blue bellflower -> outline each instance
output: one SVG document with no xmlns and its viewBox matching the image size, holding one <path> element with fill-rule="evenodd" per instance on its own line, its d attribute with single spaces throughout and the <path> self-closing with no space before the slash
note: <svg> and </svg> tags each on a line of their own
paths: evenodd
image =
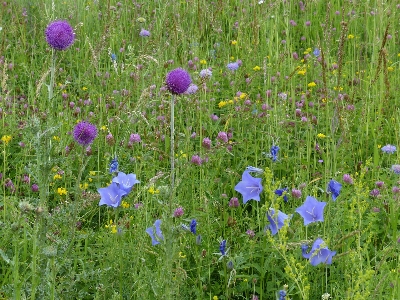
<svg viewBox="0 0 400 300">
<path fill-rule="evenodd" d="M 248 170 L 245 170 L 243 174 L 242 175 L 242 181 L 241 181 L 236 185 L 234 189 L 238 192 L 242 194 L 243 198 L 243 203 L 245 203 L 249 200 L 252 199 L 258 201 L 260 201 L 260 193 L 262 192 L 263 188 L 261 184 L 261 178 L 255 178 L 250 175 Z"/>
<path fill-rule="evenodd" d="M 220 250 L 221 255 L 224 256 L 226 255 L 226 240 L 223 240 L 220 244 L 219 248 Z"/>
<path fill-rule="evenodd" d="M 336 256 L 336 251 L 332 251 L 328 249 L 324 242 L 321 238 L 318 238 L 313 244 L 311 251 L 308 253 L 306 253 L 308 247 L 307 245 L 303 245 L 301 246 L 302 252 L 303 257 L 310 260 L 311 265 L 315 266 L 321 263 L 330 264 L 332 263 L 332 258 L 335 254 Z"/>
<path fill-rule="evenodd" d="M 280 229 L 284 226 L 284 219 L 285 221 L 288 217 L 288 215 L 287 215 L 282 212 L 278 210 L 278 211 L 276 214 L 274 209 L 270 208 L 269 212 L 267 213 L 267 217 L 270 223 L 270 225 L 268 225 L 268 227 L 271 231 L 272 235 L 275 235 L 278 231 Z"/>
<path fill-rule="evenodd" d="M 148 233 L 152 240 L 152 244 L 153 246 L 159 244 L 160 242 L 160 240 L 164 240 L 160 226 L 161 226 L 161 219 L 160 221 L 159 219 L 155 221 L 154 226 L 150 227 L 146 229 L 146 233 Z"/>
<path fill-rule="evenodd" d="M 273 145 L 270 150 L 270 157 L 271 157 L 273 162 L 276 162 L 278 159 L 278 151 L 280 150 L 279 146 L 275 145 Z"/>
<path fill-rule="evenodd" d="M 118 170 L 119 163 L 118 162 L 117 157 L 116 157 L 112 159 L 109 165 L 110 168 L 109 171 L 111 173 L 117 172 Z"/>
<path fill-rule="evenodd" d="M 281 197 L 282 195 L 285 203 L 286 202 L 288 201 L 287 194 L 288 188 L 282 188 L 284 189 L 279 189 L 275 190 L 275 192 L 274 193 L 279 196 Z"/>
<path fill-rule="evenodd" d="M 308 196 L 307 197 L 305 201 L 302 206 L 298 207 L 295 211 L 297 212 L 303 217 L 304 221 L 304 225 L 307 225 L 313 222 L 322 221 L 320 222 L 324 221 L 323 211 L 326 204 L 326 202 L 320 202 L 316 199 L 314 197 Z"/>
<path fill-rule="evenodd" d="M 124 190 L 127 193 L 129 193 L 135 184 L 139 183 L 141 182 L 136 179 L 136 175 L 134 174 L 128 174 L 128 175 L 122 172 L 119 172 L 117 177 L 114 177 L 112 181 L 118 184 L 119 184 L 120 189 Z"/>
<path fill-rule="evenodd" d="M 190 231 L 194 234 L 196 234 L 196 229 L 197 223 L 195 219 L 193 219 L 190 224 Z"/>
<path fill-rule="evenodd" d="M 248 166 L 247 168 L 246 166 L 246 171 L 251 172 L 253 172 L 261 175 L 262 173 L 263 175 L 263 170 L 259 168 L 250 166 Z"/>
<path fill-rule="evenodd" d="M 327 189 L 330 194 L 331 192 L 332 200 L 335 201 L 338 196 L 339 196 L 341 188 L 342 188 L 342 184 L 334 180 L 331 180 L 328 184 L 328 185 Z"/>
<path fill-rule="evenodd" d="M 313 52 L 313 53 L 315 57 L 319 57 L 320 55 L 320 50 L 317 48 L 315 48 Z"/>
<path fill-rule="evenodd" d="M 100 194 L 101 198 L 98 206 L 102 205 L 106 204 L 106 205 L 114 207 L 118 207 L 120 205 L 122 197 L 126 195 L 128 193 L 127 192 L 119 188 L 117 184 L 113 182 L 108 187 L 104 188 L 99 188 L 98 191 Z"/>
</svg>

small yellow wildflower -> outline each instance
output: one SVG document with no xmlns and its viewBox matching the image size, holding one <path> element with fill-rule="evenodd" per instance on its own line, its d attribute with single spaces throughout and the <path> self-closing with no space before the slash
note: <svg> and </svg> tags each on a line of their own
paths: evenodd
<svg viewBox="0 0 400 300">
<path fill-rule="evenodd" d="M 377 145 L 377 146 L 379 150 L 382 146 L 380 144 Z"/>
<path fill-rule="evenodd" d="M 394 68 L 390 66 L 391 67 L 389 67 L 386 69 L 390 72 L 394 71 Z"/>
<path fill-rule="evenodd" d="M 308 82 L 308 87 L 310 87 L 311 88 L 316 86 L 316 83 L 314 82 L 310 82 L 309 84 Z"/>
<path fill-rule="evenodd" d="M 229 103 L 226 101 L 220 101 L 218 105 L 219 108 L 221 108 L 227 105 Z"/>
<path fill-rule="evenodd" d="M 108 130 L 107 126 L 104 125 L 99 128 L 103 131 L 108 131 Z"/>
<path fill-rule="evenodd" d="M 200 62 L 200 64 L 204 65 L 208 63 L 207 62 L 205 59 L 201 59 Z"/>
<path fill-rule="evenodd" d="M 247 96 L 247 94 L 245 93 L 241 93 L 239 97 L 241 100 L 245 99 Z"/>
<path fill-rule="evenodd" d="M 231 56 L 230 59 L 232 61 L 236 58 L 233 56 Z"/>
<path fill-rule="evenodd" d="M 213 296 L 213 300 L 218 300 L 218 296 Z"/>
<path fill-rule="evenodd" d="M 252 69 L 255 71 L 259 71 L 262 69 L 257 65 Z"/>
<path fill-rule="evenodd" d="M 53 136 L 53 140 L 58 141 L 60 141 L 60 137 L 58 136 Z"/>
<path fill-rule="evenodd" d="M 94 180 L 92 178 L 88 178 L 88 181 L 91 182 Z"/>
<path fill-rule="evenodd" d="M 88 188 L 89 184 L 87 183 L 82 183 L 84 184 L 80 184 L 80 189 L 85 190 Z"/>
<path fill-rule="evenodd" d="M 130 204 L 125 201 L 122 201 L 121 206 L 124 208 L 129 208 L 130 206 Z"/>
<path fill-rule="evenodd" d="M 57 192 L 60 196 L 65 195 L 67 194 L 67 190 L 64 188 L 59 188 L 58 187 Z"/>
<path fill-rule="evenodd" d="M 8 135 L 3 135 L 1 139 L 1 140 L 5 145 L 9 145 L 7 144 L 12 140 L 12 136 Z"/>
<path fill-rule="evenodd" d="M 233 104 L 235 102 L 232 100 L 228 100 L 228 104 Z"/>
<path fill-rule="evenodd" d="M 400 53 L 399 52 L 397 56 L 400 57 Z"/>
<path fill-rule="evenodd" d="M 182 252 L 179 252 L 179 258 L 186 258 L 186 254 L 185 256 Z"/>
<path fill-rule="evenodd" d="M 151 186 L 148 190 L 148 192 L 154 195 L 154 194 L 158 194 L 161 192 L 157 189 L 154 189 L 154 186 Z"/>
<path fill-rule="evenodd" d="M 304 69 L 302 70 L 300 70 L 296 73 L 299 75 L 305 75 L 306 74 L 306 70 Z"/>
<path fill-rule="evenodd" d="M 86 91 L 88 88 L 84 86 L 82 89 L 84 91 Z"/>
<path fill-rule="evenodd" d="M 337 90 L 342 91 L 343 89 L 343 87 L 336 87 L 335 85 L 334 90 Z"/>
<path fill-rule="evenodd" d="M 246 282 L 249 280 L 246 278 L 244 278 L 243 281 Z"/>
<path fill-rule="evenodd" d="M 96 174 L 96 172 L 94 171 L 89 171 L 89 175 L 91 176 L 95 176 Z"/>
<path fill-rule="evenodd" d="M 353 39 L 355 36 L 353 34 L 349 34 L 348 37 L 348 39 Z"/>
<path fill-rule="evenodd" d="M 60 179 L 63 177 L 59 174 L 55 174 L 53 178 L 55 180 Z"/>
<path fill-rule="evenodd" d="M 117 225 L 112 225 L 111 228 L 111 233 L 116 234 L 118 232 L 116 226 Z"/>
<path fill-rule="evenodd" d="M 321 134 L 323 133 L 319 133 L 318 132 L 317 137 L 322 139 L 327 137 L 325 136 L 327 135 Z"/>
<path fill-rule="evenodd" d="M 236 42 L 238 41 L 235 40 L 231 41 L 232 46 L 233 45 L 236 45 L 238 43 Z"/>
</svg>

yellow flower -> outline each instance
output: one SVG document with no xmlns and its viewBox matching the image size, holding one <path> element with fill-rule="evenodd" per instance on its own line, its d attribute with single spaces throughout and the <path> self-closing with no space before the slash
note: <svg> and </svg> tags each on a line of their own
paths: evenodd
<svg viewBox="0 0 400 300">
<path fill-rule="evenodd" d="M 60 179 L 63 177 L 59 174 L 55 174 L 53 178 L 55 180 Z"/>
<path fill-rule="evenodd" d="M 390 66 L 391 67 L 389 67 L 386 69 L 390 72 L 394 71 L 394 68 Z"/>
<path fill-rule="evenodd" d="M 112 225 L 111 228 L 111 233 L 116 234 L 118 232 L 116 226 L 117 225 Z"/>
<path fill-rule="evenodd" d="M 60 196 L 65 195 L 67 194 L 67 190 L 64 188 L 59 188 L 58 187 L 57 192 Z"/>
<path fill-rule="evenodd" d="M 182 258 L 186 258 L 186 254 L 185 256 L 182 252 L 179 252 L 179 257 Z"/>
<path fill-rule="evenodd" d="M 377 145 L 377 146 L 379 150 L 382 146 L 380 144 Z"/>
<path fill-rule="evenodd" d="M 94 180 L 92 178 L 88 178 L 88 181 L 91 182 Z"/>
<path fill-rule="evenodd" d="M 218 105 L 219 108 L 221 108 L 227 105 L 228 102 L 226 101 L 220 101 Z"/>
<path fill-rule="evenodd" d="M 255 71 L 259 71 L 262 69 L 258 66 L 256 66 L 252 69 Z"/>
<path fill-rule="evenodd" d="M 232 61 L 236 58 L 233 56 L 231 56 L 230 59 Z"/>
<path fill-rule="evenodd" d="M 87 183 L 82 183 L 84 184 L 80 184 L 80 189 L 85 190 L 88 188 L 89 184 Z"/>
<path fill-rule="evenodd" d="M 228 104 L 233 104 L 235 102 L 232 100 L 228 100 Z"/>
<path fill-rule="evenodd" d="M 200 62 L 200 64 L 204 65 L 208 63 L 207 62 L 205 59 L 201 59 Z"/>
<path fill-rule="evenodd" d="M 84 91 L 86 91 L 88 88 L 84 86 L 82 89 Z"/>
<path fill-rule="evenodd" d="M 325 136 L 327 135 L 321 134 L 323 133 L 319 133 L 318 132 L 317 137 L 322 139 L 327 137 Z"/>
<path fill-rule="evenodd" d="M 308 82 L 308 87 L 311 87 L 309 88 L 314 87 L 316 86 L 316 83 L 314 82 L 310 82 L 309 84 Z"/>
<path fill-rule="evenodd" d="M 213 296 L 213 300 L 218 300 L 218 296 Z"/>
<path fill-rule="evenodd" d="M 296 73 L 299 75 L 305 75 L 306 71 L 305 69 L 301 70 L 300 70 Z"/>
<path fill-rule="evenodd" d="M 129 208 L 130 206 L 130 204 L 124 201 L 122 201 L 121 206 L 124 208 Z"/>
<path fill-rule="evenodd" d="M 99 128 L 103 131 L 107 131 L 108 130 L 107 126 L 104 125 Z"/>
<path fill-rule="evenodd" d="M 53 140 L 58 141 L 60 141 L 60 137 L 56 136 L 53 136 Z"/>
<path fill-rule="evenodd" d="M 397 56 L 400 57 L 400 53 L 399 52 Z"/>
<path fill-rule="evenodd" d="M 334 90 L 337 90 L 342 91 L 343 89 L 343 87 L 336 87 L 335 85 Z"/>
<path fill-rule="evenodd" d="M 7 144 L 12 140 L 12 136 L 8 135 L 3 135 L 1 139 L 1 140 L 5 145 L 9 145 Z"/>
<path fill-rule="evenodd" d="M 238 41 L 235 40 L 231 41 L 232 46 L 233 45 L 236 45 L 238 43 L 236 42 Z"/>
<path fill-rule="evenodd" d="M 348 37 L 348 39 L 353 39 L 355 36 L 353 34 L 349 34 Z"/>
<path fill-rule="evenodd" d="M 157 189 L 154 189 L 154 186 L 151 186 L 148 190 L 148 192 L 154 195 L 154 194 L 158 194 L 161 192 Z"/>
<path fill-rule="evenodd" d="M 91 171 L 89 172 L 90 176 L 95 176 L 96 174 L 96 172 L 95 171 Z"/>
<path fill-rule="evenodd" d="M 247 95 L 246 93 L 241 93 L 239 97 L 239 98 L 243 100 L 244 99 L 248 96 Z"/>
</svg>

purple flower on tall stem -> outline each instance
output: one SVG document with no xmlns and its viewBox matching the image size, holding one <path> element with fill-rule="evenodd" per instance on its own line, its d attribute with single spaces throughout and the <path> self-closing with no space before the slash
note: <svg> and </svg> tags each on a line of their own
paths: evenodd
<svg viewBox="0 0 400 300">
<path fill-rule="evenodd" d="M 287 215 L 282 212 L 278 210 L 278 211 L 276 214 L 274 209 L 270 208 L 269 212 L 266 213 L 268 219 L 270 223 L 270 225 L 268 225 L 268 227 L 271 231 L 272 235 L 275 235 L 278 231 L 278 230 L 284 226 L 284 220 L 288 218 L 288 215 Z"/>
<path fill-rule="evenodd" d="M 150 36 L 150 32 L 148 30 L 142 29 L 141 30 L 139 34 L 141 37 L 149 37 Z"/>
<path fill-rule="evenodd" d="M 148 233 L 152 240 L 152 244 L 153 246 L 159 244 L 160 244 L 160 240 L 164 240 L 161 229 L 161 219 L 160 221 L 159 219 L 155 221 L 154 226 L 150 227 L 146 229 L 146 233 Z"/>
<path fill-rule="evenodd" d="M 88 122 L 84 121 L 82 121 L 75 126 L 73 132 L 73 136 L 76 142 L 77 142 L 81 145 L 86 146 L 92 143 L 96 137 L 97 135 L 97 130 L 96 126 Z"/>
<path fill-rule="evenodd" d="M 225 256 L 226 254 L 226 240 L 223 240 L 220 244 L 219 249 L 222 256 Z"/>
<path fill-rule="evenodd" d="M 306 253 L 308 247 L 307 245 L 303 245 L 301 246 L 302 252 L 302 254 L 304 258 L 309 259 L 311 265 L 315 266 L 321 263 L 330 264 L 332 263 L 332 258 L 335 254 L 336 256 L 336 251 L 333 251 L 329 250 L 324 241 L 320 238 L 318 238 L 313 244 L 311 251 L 308 253 Z"/>
<path fill-rule="evenodd" d="M 288 201 L 287 194 L 288 188 L 282 188 L 284 189 L 279 189 L 275 190 L 275 192 L 274 193 L 280 197 L 284 196 L 283 197 L 284 202 L 287 202 Z"/>
<path fill-rule="evenodd" d="M 192 82 L 189 73 L 185 70 L 181 68 L 177 68 L 169 72 L 166 77 L 166 84 L 169 91 L 173 94 L 183 94 L 188 88 Z"/>
<path fill-rule="evenodd" d="M 334 202 L 339 195 L 342 187 L 342 184 L 334 180 L 331 180 L 328 184 L 327 191 L 328 189 L 328 193 L 331 193 L 332 199 Z"/>
<path fill-rule="evenodd" d="M 98 191 L 101 197 L 99 204 L 99 206 L 106 204 L 108 206 L 117 207 L 120 205 L 122 197 L 126 195 L 128 193 L 127 192 L 119 188 L 119 186 L 114 182 L 112 182 L 108 187 L 104 188 L 99 188 Z"/>
<path fill-rule="evenodd" d="M 136 179 L 136 175 L 134 174 L 128 174 L 128 175 L 122 172 L 119 172 L 117 177 L 112 178 L 112 182 L 117 183 L 120 189 L 121 189 L 126 192 L 127 195 L 131 190 L 135 184 L 140 183 L 140 181 Z"/>
<path fill-rule="evenodd" d="M 396 164 L 394 166 L 393 164 L 391 168 L 392 170 L 395 174 L 400 174 L 400 165 Z"/>
<path fill-rule="evenodd" d="M 197 223 L 195 219 L 192 219 L 192 220 L 190 224 L 190 231 L 194 234 L 196 234 L 196 231 Z"/>
<path fill-rule="evenodd" d="M 308 196 L 307 197 L 303 205 L 299 207 L 295 210 L 297 212 L 303 217 L 304 221 L 304 225 L 307 225 L 313 222 L 322 221 L 320 222 L 324 221 L 323 211 L 326 204 L 326 202 L 320 202 L 316 199 L 314 197 Z"/>
<path fill-rule="evenodd" d="M 235 190 L 243 195 L 243 203 L 245 203 L 251 199 L 258 201 L 260 201 L 260 193 L 262 192 L 263 188 L 261 184 L 261 178 L 255 178 L 251 176 L 247 170 L 242 174 L 242 181 L 241 181 L 235 186 Z"/>
<path fill-rule="evenodd" d="M 66 21 L 62 20 L 58 20 L 49 24 L 45 30 L 46 40 L 49 45 L 56 50 L 65 50 L 73 44 L 75 37 L 72 26 Z"/>
<path fill-rule="evenodd" d="M 382 152 L 390 154 L 392 154 L 396 152 L 396 146 L 388 144 L 389 145 L 386 145 L 381 148 Z"/>
<path fill-rule="evenodd" d="M 229 70 L 234 71 L 238 69 L 239 68 L 239 64 L 236 62 L 232 62 L 234 63 L 229 63 L 227 66 L 227 67 Z"/>
</svg>

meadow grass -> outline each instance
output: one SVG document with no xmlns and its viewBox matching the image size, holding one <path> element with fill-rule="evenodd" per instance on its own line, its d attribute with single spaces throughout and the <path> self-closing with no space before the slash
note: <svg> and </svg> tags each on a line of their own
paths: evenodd
<svg viewBox="0 0 400 300">
<path fill-rule="evenodd" d="M 400 299 L 400 235 L 399 230 L 400 164 L 398 152 L 386 153 L 384 145 L 400 146 L 399 90 L 400 70 L 399 24 L 400 6 L 392 1 L 260 1 L 256 0 L 116 1 L 44 1 L 11 0 L 0 3 L 0 280 L 0 299 L 350 299 Z M 118 171 L 135 175 L 140 182 L 124 197 L 119 207 L 99 206 L 99 189 L 107 187 L 117 174 L 109 171 L 112 159 L 118 159 Z M 64 51 L 53 51 L 46 42 L 44 31 L 53 20 L 67 20 L 75 30 L 75 43 Z M 185 68 L 198 88 L 197 92 L 172 96 L 164 84 L 167 73 L 176 68 Z M 235 188 L 248 166 L 262 169 L 250 175 L 261 179 L 262 189 L 259 200 L 243 201 L 243 196 Z M 331 264 L 326 260 L 315 266 L 302 255 L 302 245 L 312 246 L 316 238 L 322 238 L 331 251 L 336 251 Z M 322 221 L 306 225 L 297 210 L 309 195 L 326 203 Z M 92 145 L 83 146 L 75 141 L 72 132 L 79 121 L 87 121 L 97 126 L 98 134 Z M 271 208 L 289 215 L 273 236 L 267 214 Z M 145 230 L 161 219 L 162 237 L 155 246 Z M 343 185 L 335 202 L 327 187 L 332 179 Z M 212 76 L 201 78 L 200 70 L 212 70 Z M 192 220 L 197 222 L 196 233 L 189 231 Z M 236 61 L 239 67 L 231 71 L 227 65 Z M 140 36 L 141 29 L 149 31 L 151 36 Z M 278 154 L 271 153 L 271 146 L 279 146 Z M 171 139 L 171 114 L 175 120 Z M 275 191 L 286 188 L 280 197 Z M 171 173 L 171 152 L 174 167 Z"/>
</svg>

